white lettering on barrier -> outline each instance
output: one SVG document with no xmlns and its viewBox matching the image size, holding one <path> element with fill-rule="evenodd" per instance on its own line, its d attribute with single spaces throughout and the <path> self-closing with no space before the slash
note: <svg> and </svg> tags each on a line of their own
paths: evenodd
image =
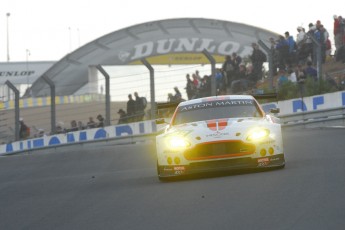
<svg viewBox="0 0 345 230">
<path fill-rule="evenodd" d="M 280 115 L 284 115 L 302 112 L 303 111 L 311 111 L 341 107 L 345 106 L 345 92 L 335 92 L 326 94 L 302 98 L 298 98 L 284 101 L 280 101 L 277 103 L 272 103 L 262 104 L 263 108 L 267 112 L 272 108 L 276 108 L 276 107 L 280 108 Z"/>
</svg>

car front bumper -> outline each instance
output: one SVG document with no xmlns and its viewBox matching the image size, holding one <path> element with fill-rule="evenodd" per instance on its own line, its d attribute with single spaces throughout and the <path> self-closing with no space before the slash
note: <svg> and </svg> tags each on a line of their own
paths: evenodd
<svg viewBox="0 0 345 230">
<path fill-rule="evenodd" d="M 192 174 L 208 172 L 217 172 L 234 170 L 241 169 L 269 168 L 280 167 L 284 167 L 285 161 L 284 154 L 278 154 L 276 155 L 257 158 L 246 157 L 233 159 L 227 159 L 197 162 L 193 162 L 188 165 L 171 165 L 157 166 L 158 175 L 160 178 L 164 178 Z"/>
</svg>

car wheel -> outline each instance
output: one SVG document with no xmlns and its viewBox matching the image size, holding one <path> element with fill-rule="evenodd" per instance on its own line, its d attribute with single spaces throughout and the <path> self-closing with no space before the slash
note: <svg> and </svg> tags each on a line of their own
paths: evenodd
<svg viewBox="0 0 345 230">
<path fill-rule="evenodd" d="M 156 166 L 157 170 L 157 174 L 158 178 L 160 181 L 164 181 L 164 178 L 160 176 L 161 173 L 159 167 L 158 160 Z"/>
</svg>

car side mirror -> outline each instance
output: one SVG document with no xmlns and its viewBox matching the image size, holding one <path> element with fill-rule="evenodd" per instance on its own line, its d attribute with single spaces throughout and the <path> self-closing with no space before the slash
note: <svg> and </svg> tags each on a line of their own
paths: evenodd
<svg viewBox="0 0 345 230">
<path fill-rule="evenodd" d="M 280 109 L 278 108 L 272 108 L 271 110 L 270 108 L 270 113 L 275 114 L 276 114 L 280 113 Z"/>
<path fill-rule="evenodd" d="M 162 124 L 166 123 L 165 119 L 163 118 L 159 118 L 161 119 L 156 119 L 155 122 L 157 124 Z"/>
</svg>

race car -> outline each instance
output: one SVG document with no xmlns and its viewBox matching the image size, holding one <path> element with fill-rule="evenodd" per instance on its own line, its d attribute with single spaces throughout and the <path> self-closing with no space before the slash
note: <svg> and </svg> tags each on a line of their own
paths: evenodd
<svg viewBox="0 0 345 230">
<path fill-rule="evenodd" d="M 281 127 L 279 119 L 272 114 L 278 113 L 279 109 L 272 109 L 267 115 L 263 110 L 257 100 L 252 95 L 226 95 L 224 96 L 217 96 L 195 99 L 179 103 L 170 121 L 161 134 L 156 136 L 157 165 L 158 179 L 163 180 L 172 177 L 203 172 L 220 171 L 224 170 L 258 168 L 283 168 L 285 164 Z M 163 123 L 162 119 L 157 123 Z"/>
</svg>

